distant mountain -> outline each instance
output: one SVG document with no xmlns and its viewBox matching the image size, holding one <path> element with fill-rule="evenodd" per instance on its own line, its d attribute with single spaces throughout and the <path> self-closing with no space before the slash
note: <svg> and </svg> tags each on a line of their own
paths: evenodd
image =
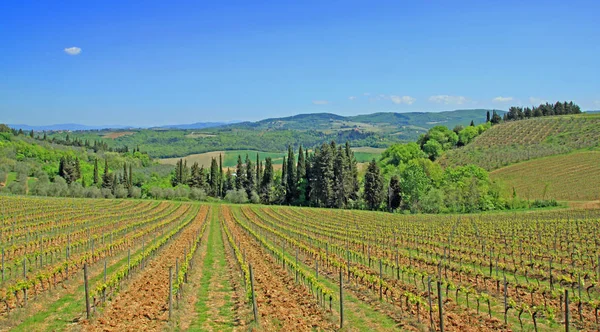
<svg viewBox="0 0 600 332">
<path fill-rule="evenodd" d="M 600 110 L 587 110 L 589 111 L 585 111 L 585 113 L 589 113 L 594 114 L 600 113 Z"/>
<path fill-rule="evenodd" d="M 230 121 L 228 122 L 201 122 L 190 124 L 180 124 L 160 126 L 155 127 L 143 126 L 108 125 L 93 126 L 77 124 L 59 124 L 34 126 L 23 124 L 9 124 L 8 126 L 15 129 L 21 129 L 25 131 L 29 131 L 33 129 L 35 131 L 82 131 L 93 130 L 116 129 L 122 130 L 123 129 L 144 129 L 148 128 L 157 129 L 195 129 L 212 128 L 240 122 L 238 121 Z"/>
<path fill-rule="evenodd" d="M 467 126 L 472 120 L 476 124 L 486 122 L 486 112 L 494 110 L 482 109 L 470 109 L 468 110 L 460 110 L 440 112 L 419 112 L 401 113 L 385 112 L 353 116 L 342 116 L 330 113 L 323 113 L 301 114 L 289 117 L 271 118 L 254 122 L 245 122 L 224 126 L 223 129 L 238 128 L 265 130 L 279 129 L 296 130 L 336 131 L 353 129 L 365 131 L 392 133 L 405 133 L 409 131 L 425 131 L 437 125 L 443 125 L 452 128 L 457 125 Z M 506 111 L 496 110 L 499 115 L 503 115 Z"/>
<path fill-rule="evenodd" d="M 29 131 L 33 129 L 35 131 L 80 131 L 91 130 L 114 129 L 124 129 L 135 128 L 131 126 L 115 125 L 92 126 L 77 124 L 58 124 L 48 125 L 34 126 L 23 124 L 8 124 L 9 127 L 16 129 L 21 129 L 25 131 Z"/>
<path fill-rule="evenodd" d="M 154 129 L 184 129 L 182 130 L 191 129 L 196 129 L 211 128 L 218 127 L 231 124 L 239 123 L 241 121 L 239 121 L 233 120 L 235 121 L 221 122 L 200 122 L 189 124 L 168 125 L 155 127 L 151 127 Z"/>
</svg>

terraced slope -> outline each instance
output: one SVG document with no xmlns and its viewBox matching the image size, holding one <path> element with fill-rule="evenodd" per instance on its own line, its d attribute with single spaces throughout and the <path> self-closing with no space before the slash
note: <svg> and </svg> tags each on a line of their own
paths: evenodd
<svg viewBox="0 0 600 332">
<path fill-rule="evenodd" d="M 544 199 L 553 198 L 558 200 L 581 201 L 600 200 L 600 151 L 584 151 L 575 153 L 538 159 L 505 167 L 492 172 L 491 177 L 495 180 L 500 180 L 509 191 L 514 187 L 519 197 L 533 199 Z"/>
<path fill-rule="evenodd" d="M 528 160 L 571 152 L 575 150 L 600 146 L 600 116 L 583 114 L 563 116 L 538 118 L 509 122 L 495 126 L 478 137 L 471 143 L 465 147 L 449 151 L 439 161 L 442 166 L 476 164 L 488 170 L 493 170 L 509 165 Z"/>
</svg>

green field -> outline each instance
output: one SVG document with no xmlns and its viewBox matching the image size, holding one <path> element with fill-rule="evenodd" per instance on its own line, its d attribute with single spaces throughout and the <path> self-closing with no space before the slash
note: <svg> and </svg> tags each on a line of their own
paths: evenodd
<svg viewBox="0 0 600 332">
<path fill-rule="evenodd" d="M 232 150 L 230 151 L 216 151 L 198 154 L 189 155 L 182 158 L 187 161 L 189 167 L 193 162 L 197 162 L 206 168 L 210 167 L 211 159 L 215 157 L 218 161 L 219 155 L 223 155 L 223 168 L 236 167 L 238 155 L 242 156 L 242 162 L 245 163 L 245 156 L 248 155 L 250 159 L 254 164 L 258 152 L 259 158 L 264 161 L 265 157 L 271 157 L 274 165 L 281 165 L 283 161 L 283 157 L 288 154 L 284 152 L 279 153 L 271 152 L 265 152 L 253 150 Z M 365 147 L 360 147 L 356 148 L 352 148 L 355 154 L 356 159 L 358 163 L 370 162 L 373 158 L 379 159 L 381 152 L 385 149 Z M 175 165 L 180 158 L 165 158 L 157 160 L 162 164 Z"/>
</svg>

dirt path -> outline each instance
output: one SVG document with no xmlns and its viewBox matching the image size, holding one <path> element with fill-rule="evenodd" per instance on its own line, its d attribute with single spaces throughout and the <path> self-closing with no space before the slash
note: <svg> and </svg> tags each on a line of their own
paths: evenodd
<svg viewBox="0 0 600 332">
<path fill-rule="evenodd" d="M 169 290 L 168 273 L 169 267 L 174 265 L 177 258 L 181 261 L 185 252 L 205 221 L 208 209 L 204 206 L 197 215 L 193 222 L 189 225 L 161 252 L 160 256 L 148 262 L 146 268 L 134 277 L 128 287 L 117 296 L 110 304 L 101 317 L 87 326 L 85 330 L 98 331 L 154 331 L 163 329 L 167 323 L 168 315 L 168 298 Z"/>
<path fill-rule="evenodd" d="M 262 250 L 260 244 L 241 231 L 232 219 L 230 208 L 223 205 L 222 213 L 227 225 L 234 235 L 241 242 L 240 249 L 245 251 L 247 261 L 252 263 L 255 277 L 255 287 L 260 323 L 260 330 L 269 331 L 281 330 L 298 331 L 327 330 L 335 330 L 335 326 L 330 316 L 316 302 L 314 298 L 304 287 L 297 283 L 276 263 L 272 257 Z"/>
</svg>

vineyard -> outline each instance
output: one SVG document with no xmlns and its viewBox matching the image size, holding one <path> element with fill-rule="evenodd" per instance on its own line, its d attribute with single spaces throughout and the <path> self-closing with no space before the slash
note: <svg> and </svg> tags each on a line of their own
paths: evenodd
<svg viewBox="0 0 600 332">
<path fill-rule="evenodd" d="M 503 183 L 508 195 L 514 189 L 520 197 L 528 199 L 551 199 L 573 201 L 591 201 L 600 199 L 600 151 L 583 151 L 569 154 L 542 158 L 505 167 L 490 173 L 490 177 L 495 180 L 499 180 Z"/>
<path fill-rule="evenodd" d="M 339 330 L 430 330 L 461 331 L 512 330 L 547 331 L 564 329 L 589 330 L 599 329 L 600 291 L 600 210 L 554 210 L 505 214 L 457 215 L 408 215 L 326 209 L 136 201 L 39 198 L 0 196 L 0 237 L 2 245 L 0 330 L 78 330 L 103 331 L 172 330 Z"/>
<path fill-rule="evenodd" d="M 570 115 L 567 116 L 543 117 L 517 121 L 511 121 L 494 126 L 465 147 L 449 151 L 438 161 L 443 165 L 463 165 L 474 164 L 491 171 L 511 164 L 538 158 L 567 153 L 579 149 L 598 147 L 600 143 L 600 116 L 594 115 Z"/>
</svg>

